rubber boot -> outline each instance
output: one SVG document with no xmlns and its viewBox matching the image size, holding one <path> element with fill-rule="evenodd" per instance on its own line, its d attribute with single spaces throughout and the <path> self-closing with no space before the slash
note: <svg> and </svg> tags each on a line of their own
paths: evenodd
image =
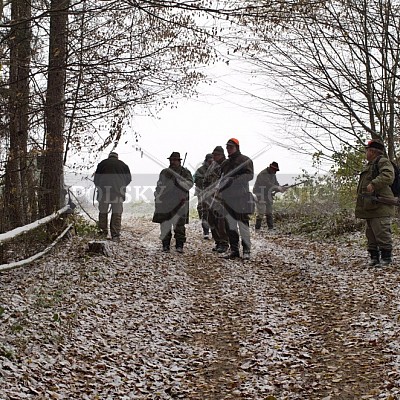
<svg viewBox="0 0 400 400">
<path fill-rule="evenodd" d="M 112 240 L 118 241 L 120 237 L 121 227 L 122 215 L 113 213 L 111 217 L 110 225 L 110 229 Z"/>
<path fill-rule="evenodd" d="M 274 229 L 273 217 L 272 214 L 268 214 L 267 213 L 266 218 L 268 229 Z"/>
<path fill-rule="evenodd" d="M 392 262 L 392 251 L 390 250 L 381 250 L 381 265 L 386 266 L 391 264 Z"/>
<path fill-rule="evenodd" d="M 209 239 L 209 233 L 210 229 L 207 221 L 203 219 L 202 222 L 203 238 L 205 239 Z"/>
<path fill-rule="evenodd" d="M 99 219 L 98 224 L 99 234 L 103 237 L 107 237 L 108 231 L 108 214 L 106 213 L 99 213 Z"/>
<path fill-rule="evenodd" d="M 235 244 L 230 243 L 230 252 L 225 256 L 222 258 L 229 259 L 233 259 L 238 258 L 240 257 L 239 246 L 238 244 L 234 243 Z"/>
<path fill-rule="evenodd" d="M 181 241 L 176 241 L 176 251 L 180 253 L 183 253 L 183 247 L 184 243 Z"/>
<path fill-rule="evenodd" d="M 377 250 L 369 250 L 370 257 L 369 266 L 378 266 L 380 263 L 379 251 Z"/>
<path fill-rule="evenodd" d="M 162 242 L 163 248 L 163 252 L 169 252 L 170 250 L 170 240 L 163 240 Z"/>
</svg>

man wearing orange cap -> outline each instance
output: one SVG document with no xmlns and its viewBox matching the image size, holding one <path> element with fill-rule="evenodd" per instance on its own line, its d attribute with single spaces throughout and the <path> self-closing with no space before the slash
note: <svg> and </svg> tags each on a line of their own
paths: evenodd
<svg viewBox="0 0 400 400">
<path fill-rule="evenodd" d="M 251 159 L 240 152 L 239 141 L 235 138 L 230 138 L 226 144 L 228 158 L 221 164 L 222 178 L 220 188 L 220 192 L 226 212 L 226 220 L 229 240 L 230 252 L 225 258 L 232 259 L 240 257 L 239 244 L 240 237 L 243 249 L 243 259 L 249 259 L 251 246 L 250 237 L 249 224 L 250 214 L 254 211 L 252 201 L 253 197 L 249 189 L 249 181 L 253 180 L 254 172 L 253 163 Z"/>
<path fill-rule="evenodd" d="M 285 188 L 279 185 L 276 175 L 277 171 L 279 171 L 279 167 L 278 163 L 274 161 L 265 169 L 260 172 L 257 177 L 253 189 L 253 193 L 257 196 L 256 211 L 256 223 L 255 228 L 256 230 L 260 229 L 264 215 L 265 215 L 268 228 L 273 230 L 273 194 L 276 192 L 284 192 Z"/>
</svg>

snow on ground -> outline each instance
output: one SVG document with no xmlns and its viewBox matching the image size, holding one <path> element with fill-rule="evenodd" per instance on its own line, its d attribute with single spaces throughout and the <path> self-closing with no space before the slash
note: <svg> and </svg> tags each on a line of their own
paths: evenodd
<svg viewBox="0 0 400 400">
<path fill-rule="evenodd" d="M 87 238 L 73 237 L 57 246 L 52 253 L 30 266 L 0 274 L 0 399 L 195 399 L 202 400 L 225 399 L 394 399 L 400 396 L 400 303 L 398 262 L 386 268 L 368 268 L 362 234 L 343 237 L 334 242 L 320 243 L 282 233 L 252 232 L 252 256 L 250 261 L 226 260 L 211 251 L 213 243 L 202 239 L 199 221 L 194 221 L 188 227 L 188 239 L 183 256 L 172 250 L 170 254 L 161 253 L 158 225 L 142 219 L 126 221 L 124 235 L 120 243 L 109 242 L 111 257 L 87 254 Z"/>
</svg>

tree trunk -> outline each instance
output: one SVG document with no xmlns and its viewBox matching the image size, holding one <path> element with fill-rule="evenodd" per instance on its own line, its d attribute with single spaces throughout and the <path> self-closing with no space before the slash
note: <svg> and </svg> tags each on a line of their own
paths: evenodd
<svg viewBox="0 0 400 400">
<path fill-rule="evenodd" d="M 41 211 L 43 215 L 48 215 L 61 208 L 65 202 L 63 167 L 65 112 L 65 98 L 66 54 L 69 0 L 51 0 L 49 60 L 48 81 L 45 111 L 46 135 L 45 139 L 46 143 L 44 158 L 42 185 L 42 198 Z"/>
<path fill-rule="evenodd" d="M 5 205 L 6 213 L 5 230 L 9 230 L 27 223 L 27 209 L 29 190 L 26 183 L 27 165 L 27 153 L 29 97 L 29 78 L 31 54 L 31 27 L 30 23 L 31 13 L 31 3 L 24 0 L 13 0 L 11 6 L 11 18 L 13 22 L 10 35 L 10 61 L 9 104 L 9 153 L 6 167 L 5 188 Z"/>
</svg>

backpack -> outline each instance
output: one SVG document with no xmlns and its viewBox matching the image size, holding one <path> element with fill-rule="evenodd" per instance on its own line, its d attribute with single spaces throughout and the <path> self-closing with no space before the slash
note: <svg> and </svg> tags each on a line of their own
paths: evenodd
<svg viewBox="0 0 400 400">
<path fill-rule="evenodd" d="M 392 192 L 395 197 L 399 197 L 400 195 L 400 170 L 398 166 L 392 161 L 390 160 L 394 170 L 394 179 L 392 184 L 391 187 Z M 374 174 L 373 178 L 374 178 L 379 175 L 378 163 L 379 161 L 382 156 L 379 156 L 374 163 Z"/>
</svg>

